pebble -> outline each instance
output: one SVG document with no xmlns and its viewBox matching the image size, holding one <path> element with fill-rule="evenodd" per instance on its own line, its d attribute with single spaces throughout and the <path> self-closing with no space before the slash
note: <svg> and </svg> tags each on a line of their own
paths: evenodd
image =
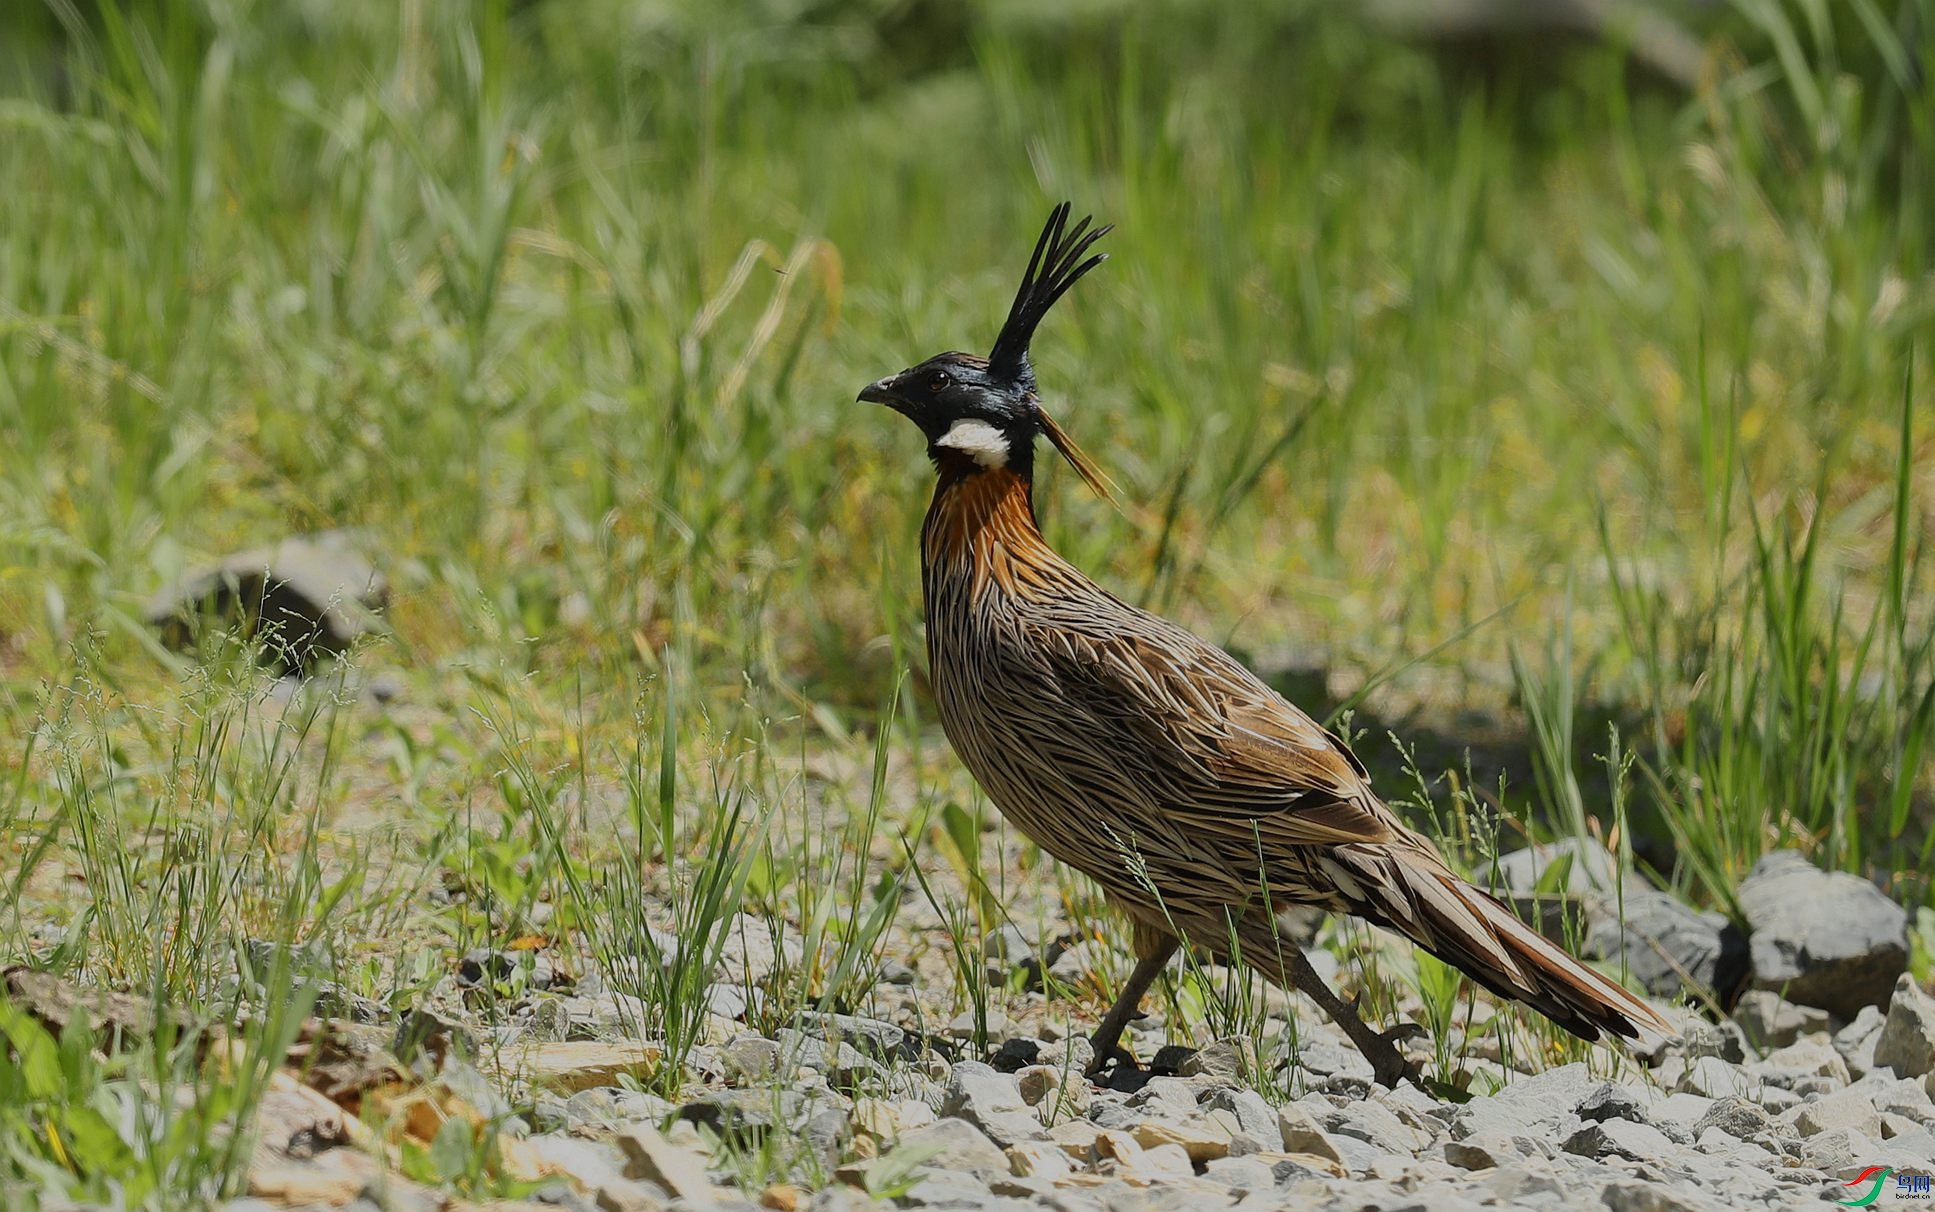
<svg viewBox="0 0 1935 1212">
<path fill-rule="evenodd" d="M 1742 993 L 1731 1016 L 1755 1048 L 1765 1050 L 1783 1048 L 1796 1042 L 1803 1036 L 1828 1031 L 1830 1015 L 1820 1008 L 1797 1005 L 1782 998 L 1775 991 L 1751 989 Z"/>
<path fill-rule="evenodd" d="M 1881 1136 L 1880 1117 L 1870 1101 L 1853 1090 L 1843 1090 L 1805 1102 L 1783 1117 L 1801 1137 L 1805 1138 L 1838 1129 L 1852 1129 L 1872 1138 Z"/>
<path fill-rule="evenodd" d="M 1298 1104 L 1288 1103 L 1278 1108 L 1278 1121 L 1279 1137 L 1285 1151 L 1294 1154 L 1306 1154 L 1341 1164 L 1342 1156 L 1321 1125 L 1306 1108 Z"/>
<path fill-rule="evenodd" d="M 977 1062 L 962 1062 L 953 1066 L 940 1112 L 944 1116 L 957 1116 L 981 1130 L 990 1139 L 1003 1148 L 1023 1140 L 1046 1138 L 1040 1119 L 1024 1100 L 1014 1077 L 997 1071 L 990 1066 Z"/>
</svg>

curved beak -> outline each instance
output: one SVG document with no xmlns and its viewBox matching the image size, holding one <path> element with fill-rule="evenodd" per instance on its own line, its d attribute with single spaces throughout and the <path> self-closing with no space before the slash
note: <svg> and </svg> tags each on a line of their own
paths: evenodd
<svg viewBox="0 0 1935 1212">
<path fill-rule="evenodd" d="M 891 390 L 898 376 L 890 376 L 869 384 L 858 393 L 857 401 L 889 405 L 895 403 L 897 398 Z"/>
</svg>

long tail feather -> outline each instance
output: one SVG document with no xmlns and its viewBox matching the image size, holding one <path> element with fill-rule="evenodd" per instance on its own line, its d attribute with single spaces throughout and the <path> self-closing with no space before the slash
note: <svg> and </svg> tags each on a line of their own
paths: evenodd
<svg viewBox="0 0 1935 1212">
<path fill-rule="evenodd" d="M 1632 1040 L 1676 1034 L 1671 1026 L 1647 1003 L 1606 976 L 1596 972 L 1519 920 L 1504 904 L 1452 873 L 1423 843 L 1361 844 L 1335 847 L 1324 861 L 1348 869 L 1362 900 L 1352 911 L 1401 933 L 1497 995 L 1528 1004 L 1575 1035 L 1590 1041 L 1609 1034 Z"/>
</svg>

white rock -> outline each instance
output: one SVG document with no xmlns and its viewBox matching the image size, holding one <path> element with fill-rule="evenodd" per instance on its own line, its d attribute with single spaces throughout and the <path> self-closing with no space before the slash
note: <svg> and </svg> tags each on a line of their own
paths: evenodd
<svg viewBox="0 0 1935 1212">
<path fill-rule="evenodd" d="M 710 1208 L 716 1201 L 717 1196 L 703 1160 L 697 1153 L 673 1143 L 649 1124 L 631 1124 L 620 1130 L 613 1138 L 626 1158 L 625 1177 L 653 1181 L 691 1208 Z"/>
<path fill-rule="evenodd" d="M 1005 1150 L 1013 1173 L 1016 1177 L 1058 1178 L 1073 1172 L 1075 1167 L 1069 1155 L 1057 1144 L 1051 1141 L 1021 1141 Z"/>
<path fill-rule="evenodd" d="M 1837 1049 L 1812 1040 L 1804 1039 L 1790 1046 L 1775 1051 L 1762 1060 L 1748 1066 L 1749 1071 L 1761 1077 L 1770 1085 L 1790 1087 L 1804 1077 L 1826 1077 L 1844 1086 L 1850 1079 L 1849 1066 Z"/>
<path fill-rule="evenodd" d="M 1851 1129 L 1873 1139 L 1881 1135 L 1881 1121 L 1871 1102 L 1852 1090 L 1843 1090 L 1805 1103 L 1783 1117 L 1803 1137 L 1811 1137 L 1837 1129 Z"/>
<path fill-rule="evenodd" d="M 1296 1103 L 1287 1103 L 1278 1108 L 1278 1126 L 1283 1148 L 1286 1152 L 1309 1154 L 1341 1164 L 1342 1156 L 1322 1127 L 1306 1108 Z"/>
</svg>

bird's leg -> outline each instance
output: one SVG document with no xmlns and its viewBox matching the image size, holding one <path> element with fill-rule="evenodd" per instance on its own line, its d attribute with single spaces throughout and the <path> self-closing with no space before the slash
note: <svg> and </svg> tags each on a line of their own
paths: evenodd
<svg viewBox="0 0 1935 1212">
<path fill-rule="evenodd" d="M 1136 935 L 1137 964 L 1092 1037 L 1094 1054 L 1088 1071 L 1091 1075 L 1102 1070 L 1117 1053 L 1120 1038 L 1130 1019 L 1134 1017 L 1143 996 L 1177 949 L 1179 943 L 1173 936 L 1159 935 L 1138 929 Z"/>
<path fill-rule="evenodd" d="M 1414 1068 L 1396 1047 L 1396 1043 L 1422 1032 L 1418 1024 L 1406 1023 L 1386 1032 L 1378 1032 L 1363 1022 L 1354 1003 L 1345 1001 L 1328 987 L 1309 961 L 1301 946 L 1286 938 L 1278 944 L 1287 952 L 1283 966 L 1294 987 L 1317 1003 L 1348 1036 L 1373 1067 L 1375 1082 L 1393 1090 L 1407 1075 L 1416 1080 Z"/>
</svg>

